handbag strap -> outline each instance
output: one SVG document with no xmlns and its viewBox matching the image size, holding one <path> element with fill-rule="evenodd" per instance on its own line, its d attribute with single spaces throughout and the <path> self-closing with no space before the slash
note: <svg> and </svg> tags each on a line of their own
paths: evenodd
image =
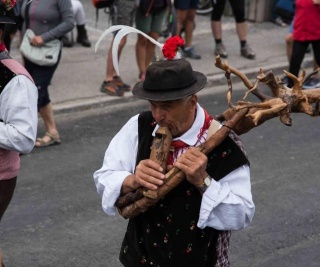
<svg viewBox="0 0 320 267">
<path fill-rule="evenodd" d="M 31 4 L 32 1 L 31 0 L 27 0 L 27 2 L 25 10 L 25 15 L 26 29 L 30 28 L 29 27 L 30 22 L 29 19 L 30 21 L 29 16 L 29 11 Z"/>
</svg>

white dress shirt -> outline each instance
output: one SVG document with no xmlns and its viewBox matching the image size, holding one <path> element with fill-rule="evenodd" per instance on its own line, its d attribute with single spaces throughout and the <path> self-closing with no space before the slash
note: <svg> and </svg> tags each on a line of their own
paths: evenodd
<svg viewBox="0 0 320 267">
<path fill-rule="evenodd" d="M 220 230 L 239 230 L 249 225 L 254 215 L 255 207 L 252 199 L 249 166 L 244 165 L 231 172 L 219 181 L 212 180 L 211 184 L 203 195 L 202 200 L 198 223 L 199 228 L 211 227 Z M 102 168 L 96 171 L 93 176 L 97 189 L 98 193 L 102 198 L 102 209 L 109 215 L 115 215 L 116 210 L 114 205 L 120 194 L 123 181 L 126 177 L 134 172 L 135 168 L 138 143 L 138 114 L 130 119 L 114 137 L 106 150 Z M 191 128 L 178 139 L 194 147 L 198 140 L 197 136 L 204 123 L 205 115 L 204 111 L 198 103 L 196 118 Z M 159 126 L 156 126 L 153 135 L 156 131 Z"/>
<path fill-rule="evenodd" d="M 35 143 L 37 132 L 37 124 L 38 120 L 37 113 L 37 109 L 38 89 L 31 81 L 31 80 L 24 75 L 17 75 L 6 85 L 0 96 L 0 148 L 12 150 L 25 154 L 30 152 L 33 148 Z"/>
</svg>

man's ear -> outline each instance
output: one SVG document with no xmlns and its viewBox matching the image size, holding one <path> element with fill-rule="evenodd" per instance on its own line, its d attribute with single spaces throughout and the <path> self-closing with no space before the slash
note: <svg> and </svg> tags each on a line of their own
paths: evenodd
<svg viewBox="0 0 320 267">
<path fill-rule="evenodd" d="M 194 94 L 191 99 L 191 101 L 192 105 L 196 105 L 198 102 L 198 96 L 195 94 Z"/>
</svg>

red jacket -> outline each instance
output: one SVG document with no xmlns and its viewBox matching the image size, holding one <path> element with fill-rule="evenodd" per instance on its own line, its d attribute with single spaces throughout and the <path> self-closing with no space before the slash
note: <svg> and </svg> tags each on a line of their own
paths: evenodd
<svg viewBox="0 0 320 267">
<path fill-rule="evenodd" d="M 312 0 L 297 0 L 296 5 L 294 21 L 293 35 L 293 39 L 297 41 L 307 41 L 320 40 L 320 5 L 315 5 Z"/>
</svg>

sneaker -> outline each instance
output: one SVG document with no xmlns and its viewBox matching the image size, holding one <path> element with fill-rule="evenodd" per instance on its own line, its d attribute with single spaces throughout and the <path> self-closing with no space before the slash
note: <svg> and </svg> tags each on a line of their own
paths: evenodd
<svg viewBox="0 0 320 267">
<path fill-rule="evenodd" d="M 285 27 L 288 26 L 282 19 L 281 17 L 278 17 L 272 21 L 277 25 L 281 27 Z"/>
<path fill-rule="evenodd" d="M 191 47 L 187 49 L 183 49 L 183 53 L 184 57 L 188 57 L 192 59 L 201 59 L 201 56 L 198 54 L 197 53 L 193 47 Z"/>
<path fill-rule="evenodd" d="M 227 58 L 228 56 L 227 51 L 226 53 L 226 49 L 223 43 L 219 43 L 218 45 L 217 43 L 214 51 L 214 53 L 217 57 L 218 55 L 222 58 Z"/>
<path fill-rule="evenodd" d="M 251 59 L 255 59 L 255 53 L 251 47 L 247 44 L 245 46 L 241 48 L 241 55 L 246 58 Z"/>
<path fill-rule="evenodd" d="M 113 83 L 114 84 L 123 91 L 129 92 L 131 90 L 131 86 L 127 84 L 122 81 L 121 77 L 116 75 L 117 76 L 114 76 L 112 81 Z"/>
<path fill-rule="evenodd" d="M 111 96 L 117 96 L 122 97 L 124 95 L 124 91 L 119 88 L 111 81 L 104 81 L 101 86 L 100 89 L 100 91 L 107 94 Z"/>
<path fill-rule="evenodd" d="M 320 86 L 320 82 L 318 78 L 310 77 L 312 78 L 310 78 L 304 83 L 302 87 L 304 88 L 302 89 L 308 89 L 319 88 Z"/>
</svg>

